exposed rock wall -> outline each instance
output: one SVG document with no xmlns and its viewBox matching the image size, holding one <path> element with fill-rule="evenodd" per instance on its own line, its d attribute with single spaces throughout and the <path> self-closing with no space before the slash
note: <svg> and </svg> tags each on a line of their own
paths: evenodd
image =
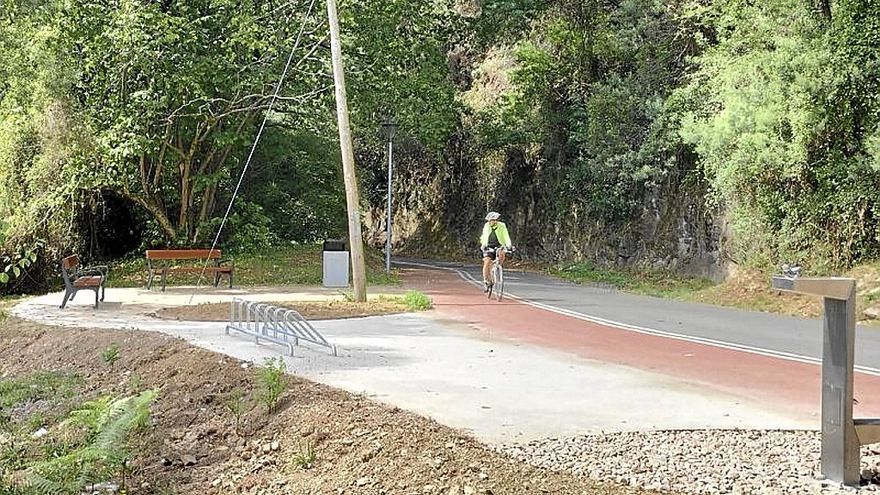
<svg viewBox="0 0 880 495">
<path fill-rule="evenodd" d="M 501 211 L 521 255 L 528 259 L 559 262 L 587 260 L 605 266 L 663 269 L 718 279 L 724 275 L 722 254 L 723 232 L 716 215 L 704 203 L 705 186 L 690 184 L 686 187 L 686 171 L 669 174 L 663 182 L 646 189 L 639 214 L 628 222 L 611 225 L 583 216 L 560 200 L 558 190 L 566 159 L 563 149 L 548 153 L 530 153 L 517 149 L 508 150 L 501 162 L 497 180 L 487 185 L 478 160 L 468 155 L 466 141 L 459 136 L 447 148 L 444 161 L 432 161 L 422 152 L 396 152 L 393 244 L 396 251 L 422 254 L 476 257 L 477 241 L 486 210 Z M 372 204 L 367 219 L 366 238 L 378 247 L 385 243 L 385 205 Z"/>
</svg>

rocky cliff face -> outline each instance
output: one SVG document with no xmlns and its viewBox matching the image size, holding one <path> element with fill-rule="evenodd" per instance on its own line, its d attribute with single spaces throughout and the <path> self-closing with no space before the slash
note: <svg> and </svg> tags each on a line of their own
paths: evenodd
<svg viewBox="0 0 880 495">
<path fill-rule="evenodd" d="M 442 161 L 432 161 L 422 153 L 403 150 L 395 153 L 395 166 L 393 243 L 395 251 L 437 255 L 454 255 L 476 258 L 477 241 L 486 210 L 501 211 L 521 255 L 528 259 L 547 261 L 590 261 L 602 266 L 665 269 L 717 279 L 723 277 L 723 230 L 703 199 L 705 188 L 698 185 L 685 186 L 684 173 L 671 174 L 661 183 L 646 189 L 639 213 L 627 222 L 610 225 L 585 216 L 558 199 L 558 189 L 566 158 L 562 153 L 551 154 L 551 160 L 513 148 L 487 169 L 486 161 L 468 156 L 465 139 L 451 142 Z M 366 219 L 365 239 L 380 247 L 385 241 L 385 202 L 372 204 Z"/>
</svg>

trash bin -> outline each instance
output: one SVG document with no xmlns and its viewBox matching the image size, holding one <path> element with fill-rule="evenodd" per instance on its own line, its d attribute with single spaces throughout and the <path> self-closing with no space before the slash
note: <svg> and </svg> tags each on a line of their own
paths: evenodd
<svg viewBox="0 0 880 495">
<path fill-rule="evenodd" d="M 348 287 L 349 283 L 349 254 L 344 240 L 325 240 L 323 244 L 323 285 L 326 287 Z"/>
</svg>

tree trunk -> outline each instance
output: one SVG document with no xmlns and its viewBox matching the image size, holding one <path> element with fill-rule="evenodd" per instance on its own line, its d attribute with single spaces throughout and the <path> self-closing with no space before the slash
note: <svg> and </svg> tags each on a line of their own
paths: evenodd
<svg viewBox="0 0 880 495">
<path fill-rule="evenodd" d="M 824 22 L 830 23 L 832 19 L 832 13 L 831 9 L 830 0 L 815 0 L 815 5 L 817 10 L 820 14 Z"/>
<path fill-rule="evenodd" d="M 339 28 L 335 0 L 327 0 L 328 18 L 331 36 L 331 54 L 335 87 L 337 113 L 348 215 L 350 257 L 351 255 L 354 296 L 356 301 L 364 303 L 367 299 L 365 262 L 361 232 L 361 219 L 357 180 L 354 165 L 353 147 L 352 143 L 343 66 Z"/>
<path fill-rule="evenodd" d="M 169 218 L 165 213 L 163 208 L 155 202 L 140 196 L 127 194 L 126 196 L 131 200 L 145 208 L 153 217 L 156 220 L 169 242 L 173 242 L 177 236 L 177 230 Z"/>
</svg>

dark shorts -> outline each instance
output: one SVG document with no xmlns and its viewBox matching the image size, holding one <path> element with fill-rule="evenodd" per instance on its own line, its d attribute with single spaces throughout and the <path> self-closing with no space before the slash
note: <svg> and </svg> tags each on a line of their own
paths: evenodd
<svg viewBox="0 0 880 495">
<path fill-rule="evenodd" d="M 483 250 L 482 249 L 482 254 L 481 258 L 485 258 L 487 257 L 491 259 L 491 260 L 495 260 L 496 256 L 496 252 L 495 250 L 496 248 L 489 247 Z"/>
</svg>

